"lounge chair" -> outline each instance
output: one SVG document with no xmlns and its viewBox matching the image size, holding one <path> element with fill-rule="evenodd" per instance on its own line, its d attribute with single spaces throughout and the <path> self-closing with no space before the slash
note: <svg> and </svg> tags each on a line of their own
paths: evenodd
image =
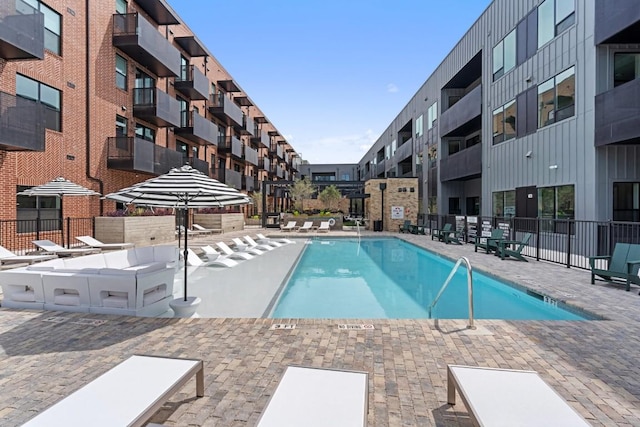
<svg viewBox="0 0 640 427">
<path fill-rule="evenodd" d="M 411 221 L 409 220 L 405 220 L 402 225 L 399 226 L 399 232 L 402 233 L 410 233 L 411 231 Z"/>
<path fill-rule="evenodd" d="M 221 229 L 209 229 L 205 228 L 198 224 L 193 223 L 193 230 L 199 232 L 203 234 L 208 234 L 221 233 L 224 231 Z"/>
<path fill-rule="evenodd" d="M 188 252 L 187 263 L 189 266 L 200 267 L 214 266 L 231 267 L 238 265 L 238 262 L 234 260 L 227 257 L 221 257 L 219 253 L 217 257 L 212 254 L 207 254 L 208 261 L 203 261 L 192 249 L 188 248 L 187 251 Z"/>
<path fill-rule="evenodd" d="M 104 243 L 96 239 L 91 236 L 76 236 L 75 238 L 86 245 L 92 248 L 96 248 L 104 250 L 116 250 L 132 248 L 134 247 L 134 243 Z"/>
<path fill-rule="evenodd" d="M 276 247 L 280 247 L 284 245 L 286 243 L 275 240 L 266 238 L 260 238 L 257 234 L 255 239 L 253 239 L 257 244 L 266 245 L 276 248 Z"/>
<path fill-rule="evenodd" d="M 277 245 L 279 246 L 275 246 L 268 244 L 261 244 L 257 243 L 254 239 L 247 235 L 244 235 L 244 240 L 249 247 L 252 248 L 256 248 L 261 250 L 268 251 L 275 249 L 275 248 L 283 245 L 279 244 Z"/>
<path fill-rule="evenodd" d="M 31 242 L 41 249 L 49 253 L 51 253 L 61 257 L 68 256 L 78 256 L 91 254 L 100 252 L 100 249 L 96 248 L 78 248 L 68 249 L 61 246 L 49 240 L 35 240 Z"/>
<path fill-rule="evenodd" d="M 626 281 L 626 290 L 630 291 L 630 284 L 633 283 L 640 285 L 640 277 L 637 275 L 640 267 L 640 245 L 636 244 L 622 243 L 616 243 L 613 252 L 612 256 L 597 256 L 589 257 L 589 261 L 591 270 L 591 284 L 595 284 L 595 275 L 607 281 L 613 282 L 614 277 Z M 604 268 L 600 268 L 596 262 L 598 260 L 606 260 L 608 265 Z"/>
<path fill-rule="evenodd" d="M 232 238 L 232 241 L 238 251 L 248 252 L 254 255 L 260 255 L 264 254 L 267 250 L 260 248 L 251 246 L 247 243 L 239 238 Z M 271 246 L 269 250 L 273 249 Z"/>
<path fill-rule="evenodd" d="M 222 242 L 217 242 L 216 245 L 222 250 L 223 254 L 231 258 L 241 259 L 245 260 L 254 259 L 254 254 L 250 253 L 246 251 L 239 251 L 241 250 L 236 251 L 232 250 L 226 243 Z"/>
<path fill-rule="evenodd" d="M 299 227 L 297 231 L 300 232 L 307 232 L 313 229 L 314 228 L 313 223 L 312 221 L 306 221 L 308 222 L 304 222 L 304 224 L 300 227 Z"/>
<path fill-rule="evenodd" d="M 32 264 L 36 262 L 44 261 L 52 259 L 58 257 L 54 254 L 50 255 L 27 255 L 21 256 L 14 253 L 10 251 L 2 246 L 0 246 L 0 265 L 4 264 L 23 263 Z"/>
<path fill-rule="evenodd" d="M 451 232 L 455 231 L 452 228 L 452 224 L 448 223 L 446 223 L 443 227 L 442 229 L 432 229 L 431 234 L 432 240 L 446 241 L 445 240 L 445 236 L 448 236 Z"/>
<path fill-rule="evenodd" d="M 447 380 L 448 384 L 447 399 L 449 404 L 455 405 L 456 390 L 467 408 L 473 425 L 480 426 L 545 426 L 586 427 L 591 425 L 571 407 L 565 400 L 534 371 L 511 370 L 452 365 L 447 366 Z"/>
<path fill-rule="evenodd" d="M 295 241 L 290 239 L 284 238 L 271 238 L 264 235 L 260 233 L 256 233 L 257 239 L 258 237 L 258 242 L 260 242 L 264 243 L 268 241 L 275 242 L 273 241 L 278 242 L 284 244 L 295 243 Z"/>
<path fill-rule="evenodd" d="M 515 240 L 500 240 L 496 241 L 497 246 L 496 255 L 500 256 L 503 260 L 507 257 L 512 257 L 522 261 L 529 262 L 521 253 L 524 248 L 528 245 L 532 235 L 531 233 L 526 233 L 521 241 Z M 512 249 L 512 245 L 516 245 L 515 249 Z"/>
<path fill-rule="evenodd" d="M 298 226 L 296 221 L 288 221 L 288 223 L 284 226 L 281 227 L 281 231 L 293 231 L 297 230 Z"/>
<path fill-rule="evenodd" d="M 330 229 L 330 225 L 329 221 L 322 221 L 316 231 L 319 232 L 326 232 L 324 233 L 331 231 Z"/>
<path fill-rule="evenodd" d="M 173 394 L 180 390 L 194 375 L 196 379 L 196 397 L 204 397 L 204 370 L 202 360 L 197 360 L 134 355 L 34 417 L 23 425 L 28 427 L 47 426 L 143 426 L 158 411 Z"/>
<path fill-rule="evenodd" d="M 497 251 L 498 246 L 496 242 L 504 239 L 504 230 L 499 228 L 495 228 L 491 231 L 491 235 L 488 237 L 484 237 L 477 235 L 475 236 L 474 247 L 474 251 L 477 252 L 478 248 L 485 249 L 486 253 L 491 253 L 491 251 Z"/>
<path fill-rule="evenodd" d="M 293 366 L 288 366 L 275 391 L 272 395 L 258 422 L 258 427 L 268 427 L 275 426 L 282 427 L 315 426 L 349 427 L 366 425 L 368 409 L 368 376 L 367 372 L 361 372 Z"/>
</svg>

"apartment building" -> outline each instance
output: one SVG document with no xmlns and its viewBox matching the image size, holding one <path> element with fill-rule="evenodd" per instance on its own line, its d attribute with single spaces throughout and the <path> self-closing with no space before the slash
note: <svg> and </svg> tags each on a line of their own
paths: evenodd
<svg viewBox="0 0 640 427">
<path fill-rule="evenodd" d="M 186 164 L 247 193 L 261 190 L 260 182 L 293 179 L 301 159 L 275 126 L 165 0 L 46 0 L 6 0 L 0 6 L 0 193 L 0 219 L 28 219 L 42 213 L 49 217 L 59 215 L 59 200 L 41 197 L 37 206 L 35 199 L 16 195 L 22 189 L 41 184 L 60 176 L 104 194 L 112 192 Z M 65 217 L 89 217 L 116 210 L 115 203 L 97 198 L 65 198 Z"/>
<path fill-rule="evenodd" d="M 419 176 L 422 213 L 483 215 L 598 220 L 640 221 L 640 2 L 635 0 L 494 0 L 385 130 L 358 164 L 359 178 L 363 180 L 382 177 Z"/>
</svg>

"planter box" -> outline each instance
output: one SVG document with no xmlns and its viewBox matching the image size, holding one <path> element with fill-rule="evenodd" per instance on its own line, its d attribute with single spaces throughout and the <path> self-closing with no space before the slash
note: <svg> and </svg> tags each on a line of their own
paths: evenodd
<svg viewBox="0 0 640 427">
<path fill-rule="evenodd" d="M 175 231 L 176 227 L 175 216 L 139 216 L 135 217 L 95 217 L 95 238 L 105 243 L 133 243 L 137 246 L 145 246 L 170 243 L 175 243 Z"/>
<path fill-rule="evenodd" d="M 193 222 L 202 226 L 208 229 L 221 229 L 223 233 L 236 230 L 243 230 L 245 222 L 244 214 L 240 213 L 209 214 L 194 213 Z"/>
</svg>

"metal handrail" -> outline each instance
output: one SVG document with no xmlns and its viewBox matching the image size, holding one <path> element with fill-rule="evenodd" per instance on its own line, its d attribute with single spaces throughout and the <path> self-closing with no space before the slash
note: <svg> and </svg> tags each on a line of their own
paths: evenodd
<svg viewBox="0 0 640 427">
<path fill-rule="evenodd" d="M 471 265 L 469 261 L 466 257 L 461 257 L 456 263 L 434 300 L 431 304 L 428 309 L 428 315 L 431 319 L 432 310 L 438 301 L 459 267 L 464 261 L 467 271 L 468 292 L 469 310 L 469 320 L 468 329 L 475 329 L 474 323 L 473 300 L 473 290 L 472 273 L 472 269 Z"/>
</svg>

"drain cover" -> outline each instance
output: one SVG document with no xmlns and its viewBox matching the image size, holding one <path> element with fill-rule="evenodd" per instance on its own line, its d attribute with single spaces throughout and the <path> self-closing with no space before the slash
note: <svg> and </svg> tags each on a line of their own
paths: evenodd
<svg viewBox="0 0 640 427">
<path fill-rule="evenodd" d="M 343 330 L 371 330 L 375 329 L 373 324 L 338 324 L 338 329 Z"/>
<path fill-rule="evenodd" d="M 107 322 L 106 320 L 94 319 L 82 318 L 72 321 L 71 323 L 82 325 L 99 326 Z"/>
<path fill-rule="evenodd" d="M 53 323 L 62 323 L 68 320 L 68 318 L 64 317 L 48 317 L 50 318 L 43 319 L 43 321 Z"/>
<path fill-rule="evenodd" d="M 270 330 L 281 330 L 286 329 L 291 330 L 296 328 L 296 324 L 272 324 L 270 328 Z"/>
</svg>

